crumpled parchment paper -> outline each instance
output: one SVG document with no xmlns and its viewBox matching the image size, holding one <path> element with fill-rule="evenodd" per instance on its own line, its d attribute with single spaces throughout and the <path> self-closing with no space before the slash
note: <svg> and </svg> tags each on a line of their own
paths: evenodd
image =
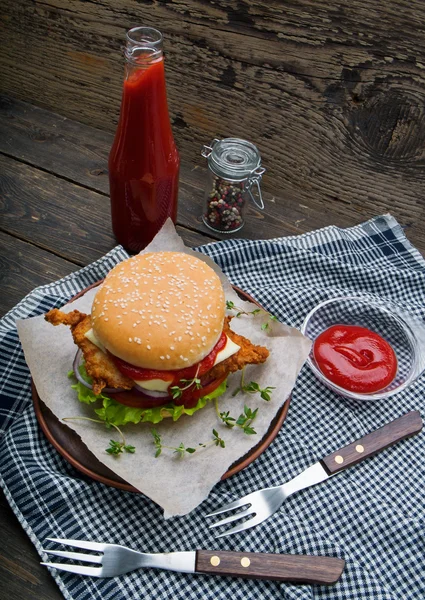
<svg viewBox="0 0 425 600">
<path fill-rule="evenodd" d="M 100 424 L 83 421 L 66 421 L 67 426 L 76 431 L 82 441 L 97 458 L 122 478 L 163 508 L 165 518 L 187 514 L 200 504 L 232 464 L 243 456 L 265 436 L 275 415 L 290 394 L 298 374 L 309 352 L 312 343 L 296 329 L 273 321 L 269 332 L 261 331 L 262 316 L 232 318 L 231 326 L 234 331 L 247 337 L 254 343 L 266 346 L 271 352 L 266 364 L 246 367 L 245 382 L 256 381 L 262 387 L 271 386 L 276 388 L 272 393 L 270 402 L 263 401 L 258 394 L 239 394 L 232 398 L 232 393 L 240 384 L 240 373 L 232 374 L 228 380 L 228 390 L 218 401 L 220 412 L 228 410 L 235 419 L 243 412 L 245 403 L 252 408 L 260 407 L 253 426 L 258 434 L 248 436 L 238 427 L 229 430 L 218 418 L 213 401 L 192 416 L 183 415 L 176 423 L 167 418 L 156 426 L 165 446 L 176 447 L 182 442 L 187 447 L 195 448 L 201 443 L 211 443 L 214 428 L 225 441 L 225 448 L 210 445 L 182 458 L 167 449 L 156 459 L 150 423 L 130 424 L 123 427 L 127 443 L 136 446 L 135 454 L 124 453 L 115 458 L 105 452 L 111 438 L 119 440 L 118 434 Z M 53 327 L 40 316 L 16 322 L 27 362 L 40 398 L 58 418 L 82 416 L 95 417 L 92 405 L 88 406 L 79 402 L 67 374 L 71 368 L 76 351 L 69 328 L 61 326 Z M 170 219 L 143 252 L 164 250 L 188 252 L 207 262 L 219 275 L 223 284 L 226 298 L 248 312 L 257 306 L 240 300 L 226 277 L 211 259 L 184 246 L 172 223 Z M 76 309 L 89 314 L 96 289 L 92 289 L 83 296 L 62 308 L 67 312 Z"/>
</svg>

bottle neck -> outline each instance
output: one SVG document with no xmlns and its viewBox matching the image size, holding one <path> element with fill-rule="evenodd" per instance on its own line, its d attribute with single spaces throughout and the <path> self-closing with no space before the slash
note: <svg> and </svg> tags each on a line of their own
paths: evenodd
<svg viewBox="0 0 425 600">
<path fill-rule="evenodd" d="M 140 145 L 140 129 L 144 131 L 143 140 L 151 139 L 160 132 L 165 137 L 172 138 L 167 99 L 161 33 L 155 29 L 140 27 L 130 30 L 127 34 L 127 43 L 125 53 L 126 64 L 120 115 L 119 132 L 125 132 L 126 137 L 135 135 Z"/>
<path fill-rule="evenodd" d="M 125 55 L 127 67 L 134 68 L 140 68 L 145 69 L 163 58 L 163 38 L 161 33 L 157 29 L 146 27 L 137 27 L 128 31 L 126 37 L 126 42 Z"/>
</svg>

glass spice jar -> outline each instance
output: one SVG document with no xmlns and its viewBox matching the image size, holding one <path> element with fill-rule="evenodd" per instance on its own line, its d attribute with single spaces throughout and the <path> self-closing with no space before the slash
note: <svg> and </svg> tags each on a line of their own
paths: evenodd
<svg viewBox="0 0 425 600">
<path fill-rule="evenodd" d="M 251 199 L 258 208 L 264 209 L 260 185 L 261 178 L 266 169 L 261 166 L 261 158 L 258 150 L 254 144 L 238 138 L 226 138 L 222 140 L 214 139 L 209 146 L 205 145 L 201 153 L 203 157 L 207 158 L 209 170 L 205 196 L 205 210 L 202 216 L 204 224 L 213 231 L 224 233 L 232 233 L 240 230 L 244 224 L 244 215 L 247 202 Z M 258 198 L 253 195 L 252 191 L 253 185 L 257 186 Z"/>
</svg>

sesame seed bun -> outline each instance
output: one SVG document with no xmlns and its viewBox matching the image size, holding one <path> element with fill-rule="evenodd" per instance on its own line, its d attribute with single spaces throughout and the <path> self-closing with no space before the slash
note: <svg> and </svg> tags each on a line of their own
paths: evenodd
<svg viewBox="0 0 425 600">
<path fill-rule="evenodd" d="M 188 367 L 198 362 L 208 355 L 217 342 L 222 332 L 225 312 L 225 300 L 220 278 L 205 262 L 189 254 L 176 252 L 153 252 L 135 256 L 119 264 L 111 270 L 94 298 L 91 316 L 93 330 L 97 338 L 111 353 L 133 365 L 147 369 L 174 370 Z"/>
</svg>

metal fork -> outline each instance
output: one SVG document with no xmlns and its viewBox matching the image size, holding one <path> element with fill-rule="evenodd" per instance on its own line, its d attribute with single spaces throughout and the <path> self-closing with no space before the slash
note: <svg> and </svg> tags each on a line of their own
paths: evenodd
<svg viewBox="0 0 425 600">
<path fill-rule="evenodd" d="M 329 585 L 335 583 L 343 572 L 345 561 L 336 557 L 261 553 L 201 550 L 151 554 L 134 551 L 124 546 L 80 540 L 53 538 L 46 538 L 49 541 L 100 553 L 96 555 L 79 552 L 44 549 L 46 553 L 76 561 L 95 564 L 100 566 L 90 566 L 68 563 L 40 563 L 46 566 L 80 575 L 105 578 L 118 576 L 143 567 L 157 568 L 186 573 L 197 573 L 255 578 L 298 583 Z"/>
<path fill-rule="evenodd" d="M 191 552 L 180 552 L 164 554 L 147 554 L 135 551 L 119 545 L 80 540 L 56 538 L 46 538 L 46 540 L 64 545 L 96 552 L 102 554 L 87 554 L 79 552 L 58 550 L 43 549 L 47 554 L 83 562 L 95 564 L 101 566 L 86 566 L 69 563 L 41 563 L 42 565 L 77 574 L 98 577 L 113 577 L 120 574 L 124 574 L 142 567 L 150 567 L 171 570 L 177 570 L 181 572 L 193 572 L 194 563 Z"/>
<path fill-rule="evenodd" d="M 282 485 L 258 490 L 224 506 L 206 516 L 211 518 L 246 506 L 245 510 L 240 511 L 210 525 L 210 528 L 220 527 L 242 519 L 247 519 L 216 537 L 222 537 L 240 532 L 259 524 L 276 512 L 287 498 L 296 492 L 324 481 L 346 468 L 359 462 L 403 439 L 419 433 L 423 425 L 421 417 L 418 411 L 412 411 L 334 453 L 319 461 L 291 480 Z"/>
</svg>

